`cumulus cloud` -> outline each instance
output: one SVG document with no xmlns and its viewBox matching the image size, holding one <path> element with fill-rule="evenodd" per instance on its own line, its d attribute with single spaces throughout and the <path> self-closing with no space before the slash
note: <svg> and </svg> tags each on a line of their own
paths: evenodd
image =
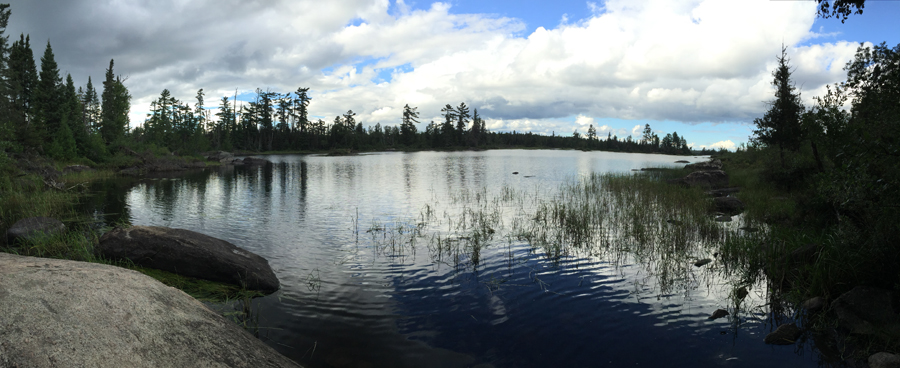
<svg viewBox="0 0 900 368">
<path fill-rule="evenodd" d="M 726 141 L 721 141 L 714 143 L 709 146 L 709 148 L 716 149 L 721 149 L 734 150 L 736 147 L 735 143 L 730 140 L 724 140 Z"/>
<path fill-rule="evenodd" d="M 794 76 L 806 100 L 821 92 L 826 84 L 843 79 L 842 66 L 853 57 L 857 44 L 840 42 L 793 47 L 818 35 L 810 30 L 815 17 L 815 2 L 684 0 L 614 0 L 588 4 L 593 14 L 585 20 L 567 20 L 554 28 L 539 28 L 525 35 L 523 21 L 490 15 L 454 13 L 451 4 L 438 1 L 420 9 L 389 0 L 279 1 L 261 2 L 196 0 L 138 1 L 70 1 L 30 0 L 13 3 L 9 33 L 30 32 L 34 46 L 50 39 L 61 67 L 83 85 L 91 74 L 97 84 L 110 58 L 116 58 L 116 72 L 127 76 L 137 122 L 163 88 L 170 89 L 176 97 L 190 101 L 198 89 L 205 88 L 208 100 L 258 88 L 284 92 L 311 86 L 310 114 L 328 119 L 352 108 L 365 124 L 396 124 L 403 105 L 418 106 L 424 119 L 440 120 L 440 107 L 464 101 L 487 119 L 489 129 L 533 131 L 544 133 L 583 130 L 600 118 L 667 120 L 686 122 L 749 122 L 766 110 L 763 101 L 772 99 L 771 72 L 783 41 L 796 68 Z M 639 136 L 641 132 L 598 128 L 598 133 Z"/>
</svg>

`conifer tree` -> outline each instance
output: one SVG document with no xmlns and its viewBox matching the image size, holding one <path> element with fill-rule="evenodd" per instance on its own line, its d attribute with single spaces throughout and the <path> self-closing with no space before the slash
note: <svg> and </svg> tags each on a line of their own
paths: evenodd
<svg viewBox="0 0 900 368">
<path fill-rule="evenodd" d="M 123 137 L 128 127 L 129 120 L 128 115 L 130 108 L 130 101 L 131 97 L 123 83 L 122 79 L 113 73 L 114 61 L 111 59 L 109 67 L 106 71 L 105 78 L 103 85 L 104 88 L 101 96 L 102 104 L 100 130 L 103 140 L 108 144 L 113 142 Z"/>
<path fill-rule="evenodd" d="M 414 143 L 417 130 L 415 123 L 420 123 L 417 119 L 420 114 L 416 111 L 417 107 L 410 108 L 408 104 L 404 106 L 403 116 L 400 129 L 401 137 L 403 144 L 409 146 Z"/>
<path fill-rule="evenodd" d="M 468 107 L 466 106 L 465 102 L 461 102 L 459 106 L 456 109 L 456 114 L 457 122 L 456 126 L 457 142 L 458 144 L 462 145 L 466 144 L 464 138 L 466 134 L 470 116 L 470 112 Z"/>
<path fill-rule="evenodd" d="M 60 130 L 63 116 L 62 82 L 57 64 L 54 57 L 50 43 L 48 42 L 44 54 L 41 59 L 41 64 L 40 79 L 34 93 L 34 102 L 33 115 L 36 123 L 40 130 L 36 133 L 40 136 L 41 144 L 52 144 L 55 138 L 56 132 Z"/>
<path fill-rule="evenodd" d="M 786 47 L 782 46 L 782 54 L 777 58 L 778 64 L 773 74 L 774 79 L 772 83 L 775 87 L 775 100 L 769 103 L 771 107 L 762 118 L 753 119 L 757 127 L 754 131 L 754 140 L 765 145 L 778 147 L 781 160 L 781 166 L 785 168 L 784 150 L 794 151 L 798 149 L 803 138 L 801 119 L 804 109 L 800 99 L 800 93 L 796 89 L 791 79 L 791 72 L 788 59 L 786 55 Z"/>
</svg>

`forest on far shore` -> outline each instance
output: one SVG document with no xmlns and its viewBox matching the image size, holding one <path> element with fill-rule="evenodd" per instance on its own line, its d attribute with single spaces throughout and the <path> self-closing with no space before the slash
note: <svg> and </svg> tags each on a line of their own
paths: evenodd
<svg viewBox="0 0 900 368">
<path fill-rule="evenodd" d="M 346 151 L 476 149 L 501 148 L 554 148 L 674 154 L 692 154 L 686 139 L 675 132 L 659 137 L 647 124 L 641 137 L 598 136 L 592 124 L 585 133 L 540 135 L 530 132 L 490 132 L 477 109 L 471 109 L 464 102 L 454 107 L 448 103 L 441 111 L 442 121 L 421 122 L 416 107 L 404 106 L 397 125 L 364 125 L 351 109 L 329 121 L 321 119 L 311 120 L 307 111 L 312 98 L 307 87 L 286 93 L 258 90 L 253 101 L 243 102 L 223 96 L 214 107 L 206 104 L 204 90 L 200 88 L 192 102 L 179 100 L 166 89 L 151 104 L 151 111 L 143 122 L 128 121 L 132 98 L 123 78 L 114 71 L 114 60 L 110 60 L 100 84 L 96 86 L 90 76 L 85 86 L 76 86 L 71 76 L 62 77 L 49 40 L 38 65 L 34 59 L 30 37 L 22 34 L 10 44 L 5 30 L 12 12 L 8 4 L 0 4 L 0 152 L 6 161 L 9 154 L 23 153 L 47 156 L 59 161 L 114 165 L 118 158 L 133 151 L 190 155 L 213 150 L 267 152 Z"/>
</svg>

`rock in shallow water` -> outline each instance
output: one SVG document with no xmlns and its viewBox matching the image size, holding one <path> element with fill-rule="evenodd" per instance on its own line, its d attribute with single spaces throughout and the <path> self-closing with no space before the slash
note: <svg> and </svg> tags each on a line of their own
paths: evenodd
<svg viewBox="0 0 900 368">
<path fill-rule="evenodd" d="M 27 257 L 0 253 L 0 367 L 300 367 L 241 328 L 179 290 L 167 286 L 141 273 L 109 265 L 62 260 Z"/>
<path fill-rule="evenodd" d="M 159 227 L 135 226 L 127 228 L 117 228 L 103 235 L 100 240 L 98 247 L 99 254 L 110 259 L 127 259 L 139 265 L 162 270 L 186 276 L 244 286 L 248 289 L 269 292 L 276 291 L 280 285 L 276 276 L 265 259 L 226 241 L 188 230 Z"/>
<path fill-rule="evenodd" d="M 764 340 L 765 344 L 786 345 L 794 344 L 801 334 L 801 330 L 793 323 L 780 325 L 776 330 L 766 336 Z"/>
<path fill-rule="evenodd" d="M 713 320 L 721 318 L 726 316 L 730 313 L 723 309 L 717 309 L 716 311 L 712 313 L 710 317 L 708 317 L 708 319 Z"/>
</svg>

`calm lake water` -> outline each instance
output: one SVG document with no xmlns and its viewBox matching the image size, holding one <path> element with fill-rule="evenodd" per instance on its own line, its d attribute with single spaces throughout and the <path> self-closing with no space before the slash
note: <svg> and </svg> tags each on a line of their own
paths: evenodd
<svg viewBox="0 0 900 368">
<path fill-rule="evenodd" d="M 282 284 L 280 292 L 253 301 L 258 336 L 278 351 L 307 367 L 755 367 L 818 367 L 820 356 L 807 342 L 790 346 L 763 345 L 762 338 L 784 320 L 784 312 L 774 313 L 767 304 L 765 284 L 754 285 L 739 317 L 706 319 L 715 309 L 730 307 L 733 282 L 714 264 L 699 268 L 685 261 L 676 277 L 663 275 L 659 257 L 615 252 L 587 252 L 552 258 L 515 234 L 516 225 L 529 218 L 537 202 L 551 198 L 559 186 L 594 172 L 627 172 L 644 167 L 678 167 L 676 156 L 547 150 L 500 150 L 479 152 L 390 152 L 341 157 L 310 155 L 266 156 L 274 164 L 261 167 L 225 167 L 180 174 L 176 177 L 98 183 L 91 205 L 108 224 L 126 219 L 133 224 L 182 228 L 224 239 L 267 258 Z M 472 223 L 490 224 L 489 236 L 473 240 Z M 212 306 L 229 313 L 233 306 Z"/>
</svg>

